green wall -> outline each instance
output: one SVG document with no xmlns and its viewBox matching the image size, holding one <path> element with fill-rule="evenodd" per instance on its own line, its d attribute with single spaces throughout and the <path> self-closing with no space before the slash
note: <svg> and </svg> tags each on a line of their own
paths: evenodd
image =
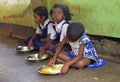
<svg viewBox="0 0 120 82">
<path fill-rule="evenodd" d="M 31 22 L 32 18 L 31 19 L 32 13 L 31 14 L 32 11 L 32 7 L 31 9 L 32 5 L 31 7 L 31 1 L 29 0 L 0 0 L 0 22 L 10 23 L 14 24 L 18 24 L 22 25 L 31 26 Z"/>
<path fill-rule="evenodd" d="M 86 29 L 86 32 L 90 34 L 96 35 L 107 36 L 120 38 L 120 0 L 60 0 L 62 1 L 58 0 L 54 0 L 56 4 L 56 2 L 59 2 L 64 3 L 68 5 L 70 9 L 71 13 L 75 14 L 74 15 L 73 17 L 72 15 L 73 20 L 77 21 L 75 20 L 81 21 L 84 25 Z M 48 0 L 50 5 L 49 4 L 49 9 L 54 3 L 49 0 Z"/>
<path fill-rule="evenodd" d="M 72 21 L 81 21 L 84 25 L 86 29 L 86 32 L 90 34 L 104 36 L 108 36 L 113 37 L 120 38 L 120 4 L 120 0 L 0 0 L 0 22 L 2 22 L 16 24 L 28 26 L 35 26 L 33 19 L 32 12 L 33 8 L 39 5 L 43 5 L 47 7 L 50 9 L 54 3 L 60 2 L 61 3 L 67 4 L 69 6 L 71 13 L 75 14 L 72 17 Z"/>
</svg>

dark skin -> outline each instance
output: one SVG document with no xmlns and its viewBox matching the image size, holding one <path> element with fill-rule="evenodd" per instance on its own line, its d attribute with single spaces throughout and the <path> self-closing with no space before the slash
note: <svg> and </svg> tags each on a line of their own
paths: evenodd
<svg viewBox="0 0 120 82">
<path fill-rule="evenodd" d="M 64 44 L 69 41 L 67 38 L 64 38 L 63 40 L 58 46 L 55 53 L 53 58 L 50 60 L 49 64 L 50 66 L 55 64 L 58 58 L 61 59 L 64 63 L 64 65 L 61 70 L 61 74 L 63 74 L 67 73 L 69 69 L 71 66 L 79 69 L 83 69 L 84 67 L 90 63 L 90 59 L 89 58 L 85 58 L 83 57 L 83 53 L 85 45 L 83 44 L 81 44 L 79 49 L 78 56 L 76 56 L 73 60 L 69 60 L 71 59 L 67 56 L 66 57 L 66 53 L 63 51 L 62 53 L 61 51 L 63 47 Z"/>
<path fill-rule="evenodd" d="M 56 8 L 51 9 L 53 10 L 53 12 L 52 17 L 54 21 L 58 24 L 59 23 L 64 19 L 65 19 L 65 17 L 62 9 L 58 7 Z"/>
<path fill-rule="evenodd" d="M 52 34 L 48 34 L 47 37 L 48 38 L 43 38 L 39 41 L 44 42 L 48 43 L 44 46 L 40 48 L 41 53 L 38 54 L 42 54 L 44 51 L 44 49 L 48 47 L 48 44 L 49 46 L 52 40 L 50 39 L 50 35 Z M 45 17 L 43 16 L 40 17 L 37 13 L 33 13 L 35 23 L 37 24 L 41 24 L 44 25 L 45 19 Z M 28 44 L 29 49 L 31 47 L 33 47 L 33 40 L 36 39 L 37 36 L 42 36 L 44 34 L 33 34 L 33 35 L 29 43 Z M 38 55 L 38 57 L 41 57 L 43 55 Z"/>
<path fill-rule="evenodd" d="M 55 22 L 56 23 L 58 24 L 65 19 L 65 17 L 64 13 L 62 9 L 58 7 L 52 9 L 53 13 L 52 14 L 52 18 Z M 48 50 L 44 52 L 46 52 L 46 53 L 53 56 L 54 53 L 52 51 Z M 53 45 L 51 45 L 50 48 L 56 47 Z M 57 46 L 60 44 L 58 43 L 56 46 Z M 60 43 L 61 43 L 61 42 L 60 41 Z"/>
<path fill-rule="evenodd" d="M 39 50 L 38 57 L 41 58 L 44 53 L 46 48 L 48 48 L 52 41 L 50 38 L 51 34 L 48 34 L 46 38 L 43 38 L 39 41 L 44 42 L 46 42 L 46 45 L 45 46 L 41 46 Z M 43 26 L 44 25 L 45 19 L 45 17 L 43 16 L 40 17 L 37 13 L 35 13 L 33 14 L 35 23 L 40 24 L 40 22 Z M 32 44 L 32 42 L 38 35 L 38 34 L 34 34 L 31 40 L 31 43 L 29 44 Z M 39 34 L 39 37 L 40 36 L 44 35 L 43 34 Z"/>
<path fill-rule="evenodd" d="M 52 19 L 58 24 L 63 20 L 65 19 L 65 17 L 62 9 L 58 7 L 54 8 L 51 10 L 53 11 L 52 15 Z M 44 52 L 48 54 L 50 55 L 53 55 L 54 53 L 49 50 L 48 50 Z M 50 47 L 51 48 L 55 46 L 53 45 L 52 45 L 48 47 Z M 59 44 L 58 42 L 57 47 Z M 42 53 L 44 53 L 43 51 Z M 42 51 L 42 50 L 41 49 L 41 51 Z"/>
<path fill-rule="evenodd" d="M 62 49 L 64 45 L 67 41 L 67 39 L 63 38 L 65 39 L 61 40 L 63 41 L 58 44 L 59 47 L 57 47 L 56 51 L 53 57 L 48 64 L 51 66 L 54 65 L 57 59 L 58 55 Z"/>
<path fill-rule="evenodd" d="M 58 46 L 55 53 L 54 53 L 53 57 L 49 62 L 48 64 L 51 66 L 55 64 L 58 60 L 61 60 L 64 65 L 61 70 L 62 75 L 63 74 L 67 73 L 69 69 L 71 66 L 79 69 L 83 69 L 84 67 L 90 63 L 90 59 L 88 58 L 84 58 L 83 55 L 84 50 L 85 46 L 85 44 L 81 44 L 79 49 L 78 56 L 76 56 L 73 60 L 69 60 L 71 59 L 67 56 L 66 57 L 66 52 L 65 51 L 61 51 L 63 50 L 63 45 L 64 47 L 65 43 L 69 42 L 69 39 L 65 37 L 58 45 Z M 63 13 L 61 12 L 63 12 L 62 9 L 58 8 L 54 8 L 53 11 L 52 17 L 55 22 L 57 22 L 57 24 L 61 22 L 63 18 L 64 20 L 65 18 L 65 17 Z"/>
<path fill-rule="evenodd" d="M 38 57 L 39 58 L 41 58 L 45 52 L 45 49 L 49 47 L 51 44 L 52 40 L 50 38 L 51 33 L 50 35 L 49 33 L 46 39 L 45 38 L 46 44 L 45 46 L 41 46 L 39 50 Z"/>
<path fill-rule="evenodd" d="M 37 13 L 33 13 L 34 21 L 36 24 L 41 24 L 39 23 L 43 24 L 44 22 L 44 17 L 40 17 Z M 29 49 L 30 47 L 34 47 L 33 44 L 33 40 L 36 39 L 37 36 L 42 36 L 42 34 L 33 34 L 32 38 L 31 39 L 28 44 Z"/>
</svg>

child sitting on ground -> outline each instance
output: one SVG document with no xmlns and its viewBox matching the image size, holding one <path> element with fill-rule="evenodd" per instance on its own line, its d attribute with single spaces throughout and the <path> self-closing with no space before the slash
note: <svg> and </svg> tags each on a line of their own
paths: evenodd
<svg viewBox="0 0 120 82">
<path fill-rule="evenodd" d="M 34 47 L 35 49 L 35 50 L 39 51 L 39 49 L 41 46 L 45 46 L 46 44 L 51 42 L 51 41 L 55 39 L 56 32 L 55 31 L 53 28 L 53 22 L 48 19 L 48 11 L 46 7 L 42 6 L 40 6 L 36 7 L 33 11 L 33 14 L 35 23 L 39 24 L 38 25 L 38 28 L 36 29 L 36 33 L 34 34 L 30 37 L 25 40 L 25 44 L 30 48 L 30 47 Z"/>
<path fill-rule="evenodd" d="M 50 14 L 52 18 L 55 23 L 55 28 L 54 28 L 56 32 L 57 36 L 56 40 L 53 42 L 55 46 L 55 47 L 50 50 L 48 50 L 45 52 L 53 56 L 54 52 L 55 53 L 57 45 L 62 42 L 62 41 L 66 35 L 67 29 L 70 23 L 71 17 L 70 11 L 68 6 L 64 4 L 60 3 L 55 3 L 57 4 L 54 4 L 50 12 Z M 68 48 L 66 47 L 70 48 L 69 47 L 67 44 L 63 47 L 66 48 L 64 47 Z"/>
<path fill-rule="evenodd" d="M 51 47 L 50 45 L 48 49 L 47 47 L 46 51 L 45 49 L 41 47 L 38 57 L 40 57 L 38 58 L 43 57 L 41 56 L 45 53 L 49 55 L 53 56 L 54 53 L 59 42 L 60 43 L 66 35 L 67 27 L 69 26 L 71 18 L 70 12 L 68 6 L 64 4 L 60 3 L 56 3 L 52 8 L 50 11 L 50 14 L 52 18 L 55 23 L 54 29 L 56 32 L 56 36 L 57 36 L 55 40 L 53 41 L 52 42 Z"/>
<path fill-rule="evenodd" d="M 64 65 L 62 69 L 61 68 L 61 73 L 67 73 L 69 69 L 71 66 L 79 69 L 83 69 L 85 67 L 90 64 L 97 63 L 99 62 L 99 59 L 96 53 L 96 51 L 92 43 L 87 35 L 84 30 L 84 26 L 79 22 L 72 22 L 68 27 L 67 31 L 67 35 L 66 36 L 58 46 L 55 53 L 53 58 L 49 61 L 49 64 L 50 66 L 56 64 L 54 63 L 59 62 L 64 63 Z M 62 51 L 62 49 L 65 43 L 69 43 L 71 47 L 72 51 L 68 50 L 69 51 Z"/>
</svg>

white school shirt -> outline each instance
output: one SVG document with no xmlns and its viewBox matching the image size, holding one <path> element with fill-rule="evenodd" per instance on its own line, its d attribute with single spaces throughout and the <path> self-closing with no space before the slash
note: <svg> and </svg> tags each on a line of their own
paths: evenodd
<svg viewBox="0 0 120 82">
<path fill-rule="evenodd" d="M 59 41 L 61 42 L 66 35 L 66 32 L 67 32 L 67 28 L 70 25 L 66 23 L 66 24 L 64 24 L 64 25 L 63 24 L 64 22 L 67 22 L 64 20 L 59 23 L 59 24 L 55 23 L 55 28 L 57 33 L 60 33 L 61 31 L 60 40 Z M 63 26 L 62 26 L 63 25 Z"/>
<path fill-rule="evenodd" d="M 84 43 L 85 44 L 85 48 L 83 54 L 87 54 L 85 53 L 89 51 L 88 50 L 86 47 L 87 47 L 87 43 L 90 42 L 91 42 L 89 38 L 86 34 L 87 33 L 84 33 L 81 38 L 80 37 L 77 41 L 73 42 L 69 42 L 70 45 L 72 49 L 72 51 L 74 55 L 78 55 L 79 50 L 80 46 L 80 44 Z M 92 45 L 92 44 L 91 43 L 91 45 Z M 93 46 L 93 48 L 94 48 L 94 47 Z"/>
<path fill-rule="evenodd" d="M 77 56 L 78 54 L 78 53 L 80 46 L 80 39 L 74 42 L 69 42 L 70 45 L 72 50 L 73 54 Z"/>
<path fill-rule="evenodd" d="M 80 45 L 81 44 L 85 44 L 85 48 L 83 54 L 83 56 L 91 59 L 95 61 L 98 61 L 98 58 L 96 57 L 98 57 L 95 49 L 90 39 L 86 34 L 85 32 L 80 39 L 79 39 L 75 42 L 69 42 L 70 45 L 72 49 L 73 54 L 77 56 L 79 51 Z"/>
<path fill-rule="evenodd" d="M 54 39 L 56 39 L 56 33 L 55 30 L 54 31 L 53 24 L 52 23 L 49 23 L 50 20 L 48 19 L 45 22 L 44 25 L 39 24 L 41 26 L 41 29 L 39 28 L 39 26 L 37 27 L 37 29 L 36 29 L 36 34 L 41 34 L 43 32 L 40 30 L 46 28 L 46 26 L 48 24 L 48 28 L 47 31 L 48 33 L 47 34 L 51 34 L 50 39 L 54 40 Z M 48 23 L 49 23 L 49 24 Z"/>
</svg>

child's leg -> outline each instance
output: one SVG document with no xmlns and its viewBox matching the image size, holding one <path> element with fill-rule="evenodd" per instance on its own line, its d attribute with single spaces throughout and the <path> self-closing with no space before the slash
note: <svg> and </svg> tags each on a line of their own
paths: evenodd
<svg viewBox="0 0 120 82">
<path fill-rule="evenodd" d="M 81 59 L 76 63 L 71 66 L 77 68 L 82 69 L 89 64 L 90 64 L 91 60 L 88 58 L 83 57 L 82 59 Z M 70 57 L 66 56 L 66 53 L 65 52 L 61 52 L 63 53 L 59 54 L 59 56 L 58 56 L 61 61 L 66 62 L 70 61 Z"/>
<path fill-rule="evenodd" d="M 58 56 L 58 58 L 62 61 L 66 62 L 70 61 L 70 56 L 69 58 L 66 54 L 66 51 L 62 51 Z"/>
<path fill-rule="evenodd" d="M 72 67 L 73 67 L 77 68 L 82 69 L 86 66 L 91 63 L 91 60 L 88 58 L 83 57 L 83 59 L 82 57 L 79 61 L 72 65 Z M 66 62 L 70 61 L 72 59 L 68 56 L 67 56 L 65 51 L 62 51 L 58 56 L 58 57 L 61 61 Z"/>
<path fill-rule="evenodd" d="M 56 48 L 56 45 L 52 44 L 48 46 L 50 47 L 46 49 L 48 50 L 45 51 L 45 53 L 51 56 L 54 56 L 54 54 L 56 50 L 57 46 Z"/>
<path fill-rule="evenodd" d="M 89 64 L 90 64 L 91 60 L 88 58 L 83 57 L 83 58 L 78 61 L 78 62 L 73 65 L 72 66 L 76 68 L 82 69 Z"/>
<path fill-rule="evenodd" d="M 40 47 L 45 45 L 47 43 L 45 42 L 36 41 L 35 43 L 34 41 L 34 46 L 37 51 L 39 51 L 39 49 Z"/>
<path fill-rule="evenodd" d="M 33 40 L 33 46 L 36 48 L 34 49 L 38 48 L 39 45 L 38 45 L 40 42 L 40 38 L 41 40 L 40 36 L 37 36 L 36 39 Z M 29 37 L 24 41 L 25 46 L 26 44 L 26 47 L 29 43 L 29 42 L 31 39 L 33 35 Z"/>
<path fill-rule="evenodd" d="M 64 64 L 67 63 L 62 60 L 58 58 L 57 59 L 56 63 L 60 63 Z"/>
<path fill-rule="evenodd" d="M 27 38 L 24 42 L 25 45 L 27 46 L 32 36 L 31 36 Z"/>
<path fill-rule="evenodd" d="M 45 52 L 47 55 L 54 56 L 54 53 L 50 50 L 46 50 Z"/>
</svg>

